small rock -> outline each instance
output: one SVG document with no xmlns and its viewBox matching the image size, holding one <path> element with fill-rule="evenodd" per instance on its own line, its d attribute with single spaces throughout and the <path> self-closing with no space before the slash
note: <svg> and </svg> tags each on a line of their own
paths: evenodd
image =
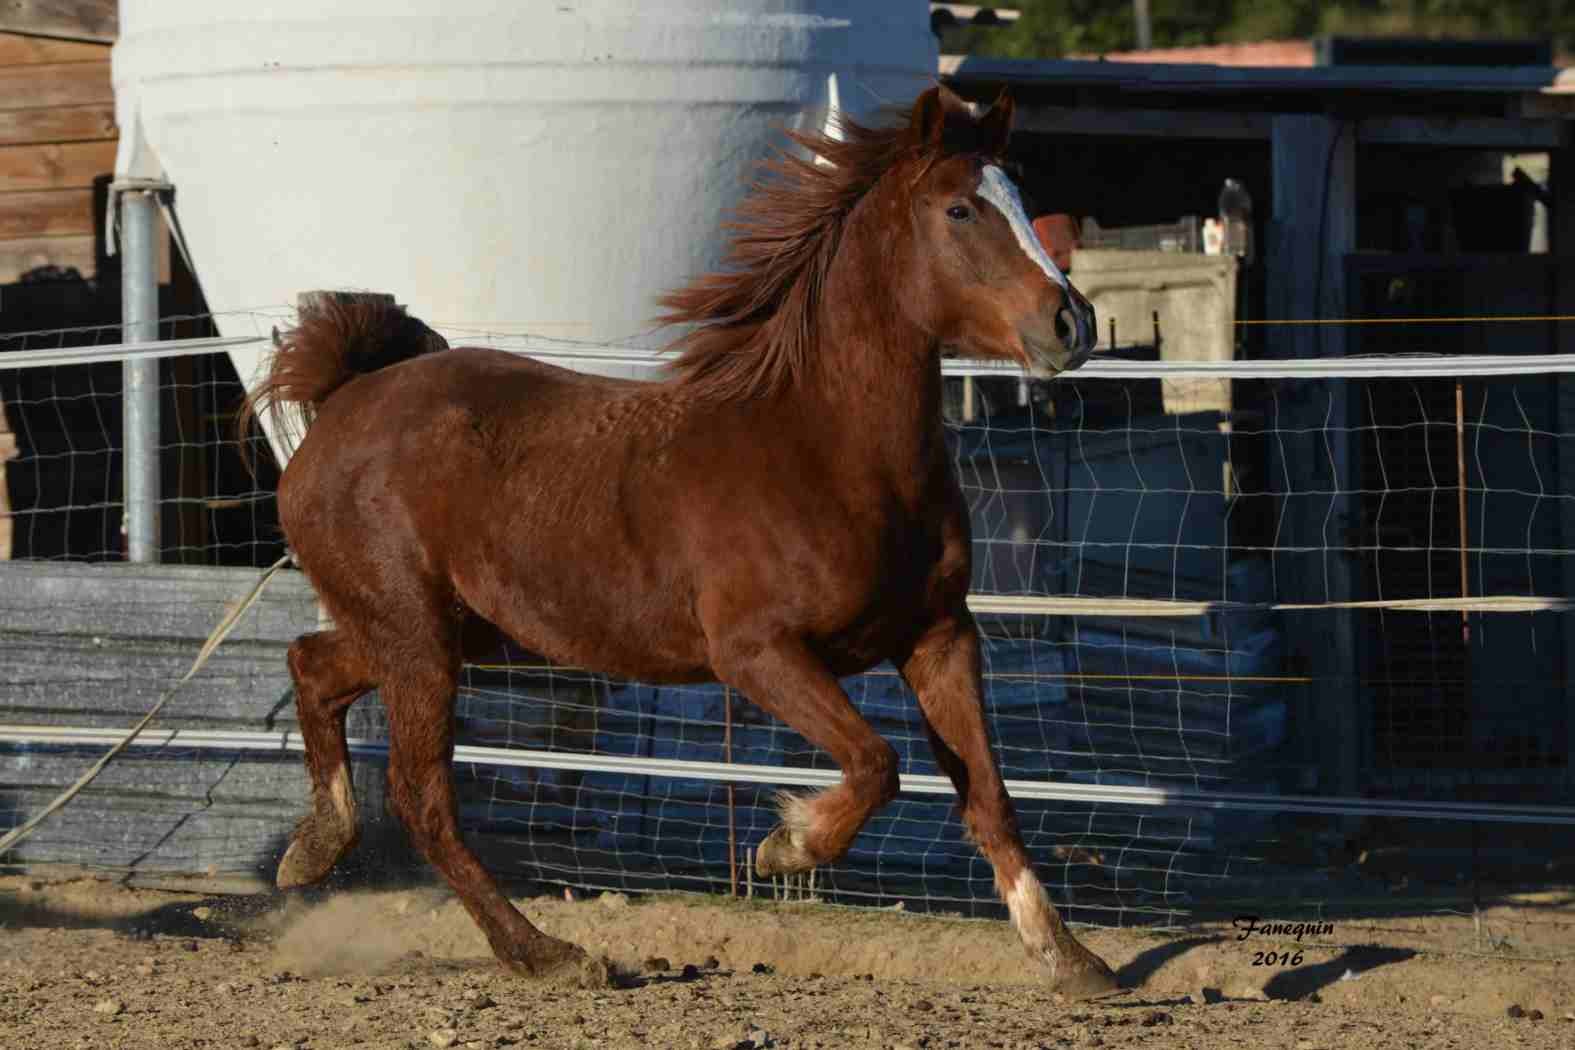
<svg viewBox="0 0 1575 1050">
<path fill-rule="evenodd" d="M 1544 1019 L 1544 1015 L 1540 1009 L 1532 1008 L 1527 1015 L 1530 1020 L 1536 1021 L 1540 1021 Z"/>
<path fill-rule="evenodd" d="M 1575 1012 L 1566 1012 L 1563 1016 L 1563 1020 L 1567 1022 L 1575 1022 Z"/>
<path fill-rule="evenodd" d="M 240 1038 L 239 1043 L 240 1047 L 248 1048 L 257 1047 L 261 1042 L 255 1034 L 246 1034 Z"/>
<path fill-rule="evenodd" d="M 1507 1007 L 1506 1012 L 1507 1016 L 1511 1018 L 1518 1019 L 1525 1016 L 1525 1010 L 1518 1004 L 1512 1004 Z"/>
<path fill-rule="evenodd" d="M 115 999 L 104 999 L 97 1002 L 93 1008 L 94 1012 L 107 1018 L 117 1016 L 125 1010 L 124 1004 Z"/>
<path fill-rule="evenodd" d="M 1299 1040 L 1296 1045 L 1296 1050 L 1315 1050 L 1315 1044 L 1308 1040 Z"/>
<path fill-rule="evenodd" d="M 185 950 L 192 952 L 197 952 L 199 949 L 199 942 L 195 940 L 187 940 L 184 945 Z"/>
<path fill-rule="evenodd" d="M 752 973 L 762 975 L 768 975 L 774 973 L 774 968 L 769 964 L 762 962 L 758 962 L 752 965 Z"/>
<path fill-rule="evenodd" d="M 702 964 L 703 968 L 710 970 L 718 969 L 721 965 L 719 959 L 713 955 L 709 955 Z"/>
<path fill-rule="evenodd" d="M 926 1012 L 934 1009 L 933 1003 L 928 1000 L 920 999 L 913 1003 L 913 1010 Z"/>
<path fill-rule="evenodd" d="M 609 891 L 601 893 L 597 901 L 605 907 L 613 910 L 627 908 L 630 902 L 628 896 L 622 893 Z"/>
<path fill-rule="evenodd" d="M 443 1050 L 455 1046 L 458 1040 L 458 1032 L 451 1028 L 442 1028 L 430 1032 L 427 1037 L 427 1041 L 433 1046 Z"/>
<path fill-rule="evenodd" d="M 1164 1025 L 1172 1023 L 1172 1019 L 1168 1013 L 1158 1010 L 1153 1010 L 1146 1014 L 1140 1022 L 1143 1027 L 1153 1027 L 1159 1025 Z"/>
<path fill-rule="evenodd" d="M 571 888 L 567 887 L 564 887 L 563 894 L 564 900 L 569 903 L 574 903 L 576 898 Z"/>
<path fill-rule="evenodd" d="M 155 974 L 156 968 L 150 963 L 143 963 L 135 967 L 135 971 L 139 976 L 150 977 Z"/>
<path fill-rule="evenodd" d="M 685 964 L 681 973 L 682 979 L 686 981 L 691 981 L 697 979 L 700 975 L 700 969 L 693 964 Z"/>
<path fill-rule="evenodd" d="M 200 921 L 207 922 L 212 916 L 213 912 L 212 908 L 205 906 L 201 906 L 194 909 L 192 915 Z"/>
<path fill-rule="evenodd" d="M 655 956 L 646 958 L 643 964 L 643 968 L 649 972 L 665 972 L 671 968 L 670 962 L 666 957 Z"/>
</svg>

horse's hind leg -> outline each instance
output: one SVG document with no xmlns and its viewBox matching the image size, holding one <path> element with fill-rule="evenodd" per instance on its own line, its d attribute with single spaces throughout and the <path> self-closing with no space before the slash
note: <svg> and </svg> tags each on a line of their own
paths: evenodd
<svg viewBox="0 0 1575 1050">
<path fill-rule="evenodd" d="M 956 787 L 967 830 L 993 867 L 997 886 L 1026 950 L 1048 967 L 1054 986 L 1070 995 L 1092 995 L 1115 989 L 1116 979 L 1104 962 L 1081 944 L 1063 922 L 1034 873 L 990 745 L 981 698 L 981 672 L 978 633 L 966 611 L 956 618 L 935 625 L 901 664 L 902 674 L 917 695 L 937 762 Z"/>
<path fill-rule="evenodd" d="M 423 647 L 406 643 L 395 649 L 399 672 L 383 676 L 380 685 L 389 720 L 390 750 L 389 781 L 390 801 L 420 852 L 443 876 L 487 938 L 495 955 L 508 967 L 530 976 L 561 974 L 589 984 L 605 984 L 609 977 L 604 966 L 594 962 L 578 947 L 542 933 L 514 908 L 460 836 L 451 767 L 453 748 L 453 709 L 460 660 L 457 637 L 446 650 L 442 645 Z"/>
<path fill-rule="evenodd" d="M 276 882 L 282 890 L 312 884 L 326 877 L 336 863 L 353 848 L 360 834 L 350 776 L 344 719 L 350 705 L 372 687 L 358 650 L 341 631 L 327 631 L 302 636 L 289 647 L 288 664 L 295 687 L 298 722 L 305 744 L 305 756 L 312 787 L 311 809 L 299 824 L 277 871 Z"/>
</svg>

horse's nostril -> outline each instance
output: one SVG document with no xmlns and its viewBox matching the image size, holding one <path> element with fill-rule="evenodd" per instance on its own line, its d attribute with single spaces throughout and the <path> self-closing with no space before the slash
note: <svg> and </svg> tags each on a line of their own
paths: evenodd
<svg viewBox="0 0 1575 1050">
<path fill-rule="evenodd" d="M 1054 320 L 1054 331 L 1063 344 L 1072 344 L 1076 337 L 1076 326 L 1075 319 L 1068 308 L 1063 308 L 1057 311 Z"/>
</svg>

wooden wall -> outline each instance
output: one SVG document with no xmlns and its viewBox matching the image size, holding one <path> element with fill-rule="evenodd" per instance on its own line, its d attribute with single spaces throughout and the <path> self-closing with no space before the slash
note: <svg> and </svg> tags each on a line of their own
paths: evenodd
<svg viewBox="0 0 1575 1050">
<path fill-rule="evenodd" d="M 77 268 L 87 278 L 94 277 L 95 239 L 94 178 L 112 173 L 117 142 L 108 43 L 50 39 L 0 31 L 0 285 L 12 283 L 31 268 L 48 265 Z"/>
<path fill-rule="evenodd" d="M 23 274 L 42 266 L 74 268 L 85 278 L 96 278 L 96 219 L 94 179 L 112 174 L 117 141 L 109 52 L 117 32 L 116 0 L 8 0 L 0 5 L 0 286 L 17 282 Z M 0 561 L 11 557 L 12 526 L 4 464 L 17 451 L 4 406 L 0 403 Z"/>
</svg>

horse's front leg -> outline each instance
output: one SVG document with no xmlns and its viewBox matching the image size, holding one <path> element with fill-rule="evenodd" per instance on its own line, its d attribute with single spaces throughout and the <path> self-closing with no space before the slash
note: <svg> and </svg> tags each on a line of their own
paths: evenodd
<svg viewBox="0 0 1575 1050">
<path fill-rule="evenodd" d="M 1028 953 L 1048 966 L 1054 988 L 1071 995 L 1086 996 L 1113 990 L 1118 982 L 1107 965 L 1077 940 L 1058 914 L 1033 870 L 1019 831 L 1016 816 L 992 752 L 982 705 L 980 646 L 977 628 L 965 609 L 928 629 L 901 665 L 902 675 L 917 695 L 937 763 L 955 784 L 967 830 L 994 869 L 996 884 Z"/>
<path fill-rule="evenodd" d="M 842 770 L 843 778 L 839 785 L 807 796 L 783 794 L 779 797 L 782 821 L 757 848 L 755 870 L 762 876 L 799 873 L 842 857 L 873 812 L 896 796 L 899 782 L 896 753 L 856 710 L 831 672 L 797 638 L 779 637 L 763 643 L 735 634 L 714 645 L 714 665 L 721 680 L 739 689 L 748 699 L 800 732 L 807 740 L 829 752 Z"/>
</svg>

